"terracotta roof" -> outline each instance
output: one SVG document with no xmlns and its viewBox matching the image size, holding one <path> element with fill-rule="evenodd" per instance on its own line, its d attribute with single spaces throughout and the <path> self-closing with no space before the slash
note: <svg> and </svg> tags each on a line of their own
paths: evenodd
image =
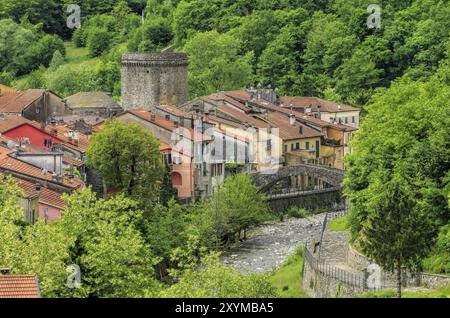
<svg viewBox="0 0 450 318">
<path fill-rule="evenodd" d="M 84 163 L 82 161 L 78 160 L 65 156 L 64 155 L 62 159 L 64 163 L 71 165 L 75 167 L 79 167 L 83 166 Z"/>
<path fill-rule="evenodd" d="M 0 298 L 40 298 L 40 295 L 37 278 L 35 275 L 0 275 Z"/>
<path fill-rule="evenodd" d="M 284 140 L 289 140 L 306 138 L 321 137 L 322 133 L 301 123 L 297 122 L 294 126 L 290 125 L 290 119 L 284 115 L 276 112 L 272 112 L 267 114 L 269 120 L 275 127 L 279 129 L 280 138 Z"/>
<path fill-rule="evenodd" d="M 151 122 L 160 127 L 169 131 L 173 131 L 178 128 L 182 128 L 187 129 L 190 133 L 191 137 L 197 138 L 196 142 L 197 141 L 210 141 L 211 137 L 201 134 L 194 133 L 194 129 L 188 127 L 176 126 L 174 122 L 167 120 L 161 116 L 155 115 L 155 122 L 152 121 L 152 114 L 151 112 L 139 109 L 135 109 L 133 110 L 128 110 L 127 112 L 136 116 L 146 121 Z M 117 116 L 120 117 L 120 115 Z"/>
<path fill-rule="evenodd" d="M 249 110 L 249 108 L 243 104 L 232 98 L 223 93 L 218 93 L 214 94 L 204 97 L 204 99 L 208 99 L 218 101 L 222 101 L 232 105 L 233 106 L 234 106 L 245 112 Z"/>
<path fill-rule="evenodd" d="M 156 106 L 156 108 L 171 114 L 175 116 L 183 117 L 187 118 L 191 118 L 192 115 L 190 113 L 186 112 L 181 109 L 171 105 L 158 105 L 160 106 Z"/>
<path fill-rule="evenodd" d="M 291 104 L 295 108 L 304 108 L 311 107 L 312 112 L 318 112 L 319 106 L 321 111 L 326 112 L 334 113 L 338 112 L 353 111 L 357 111 L 361 110 L 355 107 L 343 104 L 325 100 L 315 97 L 304 97 L 296 96 L 294 97 L 286 96 L 280 98 L 285 107 L 289 109 Z"/>
<path fill-rule="evenodd" d="M 259 101 L 251 100 L 251 94 L 243 90 L 241 91 L 236 91 L 224 92 L 229 96 L 236 98 L 239 100 L 247 100 L 251 104 L 257 105 L 259 107 L 282 113 L 288 116 L 292 113 L 296 116 L 296 118 L 302 121 L 311 123 L 313 125 L 320 127 L 329 127 L 334 128 L 340 130 L 353 131 L 357 130 L 357 128 L 337 123 L 332 123 L 321 120 L 316 118 L 312 116 L 306 115 L 295 110 L 291 112 L 291 110 L 287 108 L 278 106 L 264 101 Z"/>
<path fill-rule="evenodd" d="M 39 200 L 40 203 L 57 208 L 61 210 L 65 208 L 65 202 L 61 199 L 61 194 L 55 191 L 49 189 L 41 185 Z M 25 180 L 19 180 L 17 184 L 21 188 L 22 188 L 27 196 L 31 195 L 36 193 L 36 184 Z"/>
<path fill-rule="evenodd" d="M 14 151 L 12 150 L 0 145 L 0 159 L 5 158 L 12 152 Z"/>
<path fill-rule="evenodd" d="M 62 182 L 58 181 L 53 181 L 52 174 L 48 173 L 44 174 L 42 169 L 6 155 L 12 152 L 8 149 L 2 152 L 3 147 L 0 147 L 0 168 L 9 171 L 14 172 L 28 176 L 34 178 L 41 180 L 59 184 L 63 185 L 68 188 L 73 189 L 77 189 L 83 187 L 83 182 L 76 178 L 71 179 L 63 178 Z"/>
<path fill-rule="evenodd" d="M 243 124 L 247 123 L 252 124 L 259 128 L 267 128 L 268 124 L 262 120 L 258 119 L 234 109 L 229 106 L 225 105 L 220 105 L 216 107 L 220 112 L 224 113 L 237 120 Z"/>
<path fill-rule="evenodd" d="M 15 128 L 25 124 L 31 124 L 32 122 L 22 117 L 15 115 L 8 115 L 1 118 L 0 116 L 0 133 L 4 133 Z"/>
<path fill-rule="evenodd" d="M 243 100 L 251 100 L 251 94 L 244 90 L 238 90 L 236 91 L 226 91 L 225 94 L 231 97 L 236 98 Z"/>
<path fill-rule="evenodd" d="M 44 89 L 31 89 L 24 92 L 9 93 L 1 94 L 0 97 L 0 112 L 7 113 L 20 113 L 31 104 L 43 95 L 45 91 Z"/>
<path fill-rule="evenodd" d="M 70 139 L 66 134 L 70 132 L 74 132 L 74 130 L 69 127 L 65 125 L 48 125 L 44 127 L 39 123 L 33 121 L 32 123 L 34 127 L 41 130 L 63 142 L 66 146 L 80 150 L 84 152 L 87 148 L 89 144 L 89 137 L 79 132 L 76 132 L 79 138 L 78 143 Z M 56 135 L 51 132 L 56 129 Z"/>
<path fill-rule="evenodd" d="M 65 99 L 66 103 L 69 108 L 101 108 L 122 109 L 107 92 L 80 92 L 68 97 Z"/>
</svg>

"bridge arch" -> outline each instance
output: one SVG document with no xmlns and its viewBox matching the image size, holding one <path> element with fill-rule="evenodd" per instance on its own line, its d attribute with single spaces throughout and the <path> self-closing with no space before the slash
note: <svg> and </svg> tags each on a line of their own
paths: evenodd
<svg viewBox="0 0 450 318">
<path fill-rule="evenodd" d="M 333 187 L 339 187 L 343 180 L 345 171 L 341 170 L 317 165 L 300 164 L 298 165 L 288 166 L 277 169 L 272 172 L 268 171 L 264 173 L 256 173 L 252 174 L 253 182 L 260 188 L 262 192 L 266 192 L 279 181 L 289 177 L 304 175 L 318 178 Z"/>
</svg>

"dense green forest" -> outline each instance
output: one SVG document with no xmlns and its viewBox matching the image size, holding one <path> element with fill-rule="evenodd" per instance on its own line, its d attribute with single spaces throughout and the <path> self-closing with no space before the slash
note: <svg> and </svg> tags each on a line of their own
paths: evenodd
<svg viewBox="0 0 450 318">
<path fill-rule="evenodd" d="M 365 105 L 378 87 L 390 87 L 392 80 L 402 77 L 425 81 L 433 75 L 444 56 L 450 22 L 450 7 L 445 0 L 382 1 L 381 28 L 369 29 L 366 24 L 370 0 L 330 0 L 326 1 L 296 0 L 176 0 L 80 1 L 36 0 L 23 2 L 0 0 L 0 15 L 2 26 L 0 30 L 0 82 L 10 83 L 22 75 L 32 73 L 17 85 L 21 88 L 45 86 L 65 96 L 81 90 L 106 90 L 120 96 L 120 55 L 126 51 L 155 51 L 173 45 L 176 49 L 188 52 L 191 60 L 190 75 L 190 92 L 192 97 L 208 94 L 215 91 L 240 88 L 260 82 L 280 89 L 282 94 L 295 95 L 312 95 L 359 105 Z M 78 47 L 86 47 L 94 60 L 75 63 L 64 63 L 64 49 L 58 40 L 71 41 Z M 80 3 L 83 25 L 74 31 L 67 28 L 65 9 L 68 3 Z M 145 24 L 141 18 L 141 11 L 145 9 Z"/>
</svg>

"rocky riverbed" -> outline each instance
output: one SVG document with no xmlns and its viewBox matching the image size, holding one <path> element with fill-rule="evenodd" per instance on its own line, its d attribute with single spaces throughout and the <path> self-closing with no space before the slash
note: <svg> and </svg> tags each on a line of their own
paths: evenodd
<svg viewBox="0 0 450 318">
<path fill-rule="evenodd" d="M 300 245 L 310 238 L 320 235 L 325 214 L 319 214 L 302 219 L 290 219 L 283 222 L 267 224 L 258 229 L 258 234 L 252 238 L 243 242 L 240 246 L 236 247 L 225 253 L 222 259 L 223 263 L 234 267 L 244 273 L 252 272 L 253 273 L 267 273 L 280 267 L 295 250 Z"/>
</svg>

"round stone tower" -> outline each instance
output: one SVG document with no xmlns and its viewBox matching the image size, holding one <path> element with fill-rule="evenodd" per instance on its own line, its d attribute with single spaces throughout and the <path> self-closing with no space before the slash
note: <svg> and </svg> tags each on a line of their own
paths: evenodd
<svg viewBox="0 0 450 318">
<path fill-rule="evenodd" d="M 186 53 L 176 53 L 170 50 L 166 50 L 161 53 L 127 53 L 122 56 L 121 81 L 122 107 L 126 110 L 136 108 L 140 108 L 145 110 L 154 111 L 157 105 L 166 104 L 179 105 L 188 101 L 188 58 Z"/>
</svg>

